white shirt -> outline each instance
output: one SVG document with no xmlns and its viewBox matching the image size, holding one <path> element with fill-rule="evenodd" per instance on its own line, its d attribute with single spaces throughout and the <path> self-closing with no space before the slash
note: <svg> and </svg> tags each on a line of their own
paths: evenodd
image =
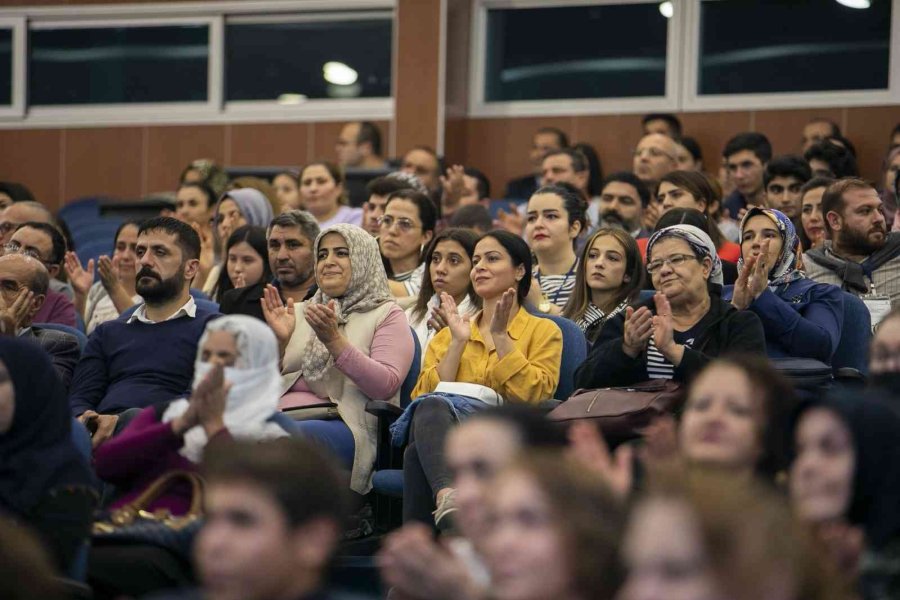
<svg viewBox="0 0 900 600">
<path fill-rule="evenodd" d="M 178 309 L 175 313 L 168 317 L 165 321 L 169 321 L 184 316 L 194 318 L 196 314 L 196 304 L 193 297 L 189 297 L 186 303 Z M 146 317 L 146 303 L 139 306 L 127 321 L 128 325 L 132 323 L 136 320 L 146 324 L 153 324 L 158 323 Z"/>
</svg>

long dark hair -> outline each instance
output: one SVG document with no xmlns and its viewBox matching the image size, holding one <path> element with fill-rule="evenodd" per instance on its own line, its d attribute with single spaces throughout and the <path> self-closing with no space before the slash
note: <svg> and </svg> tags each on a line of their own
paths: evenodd
<svg viewBox="0 0 900 600">
<path fill-rule="evenodd" d="M 429 266 L 438 243 L 442 241 L 454 241 L 462 246 L 471 261 L 475 246 L 479 238 L 478 234 L 471 230 L 460 228 L 449 228 L 444 230 L 432 239 L 426 248 L 424 255 L 424 259 L 426 266 L 423 277 L 422 285 L 412 312 L 413 320 L 420 320 L 427 314 L 428 304 L 435 292 Z M 482 299 L 475 293 L 470 277 L 467 293 L 469 300 L 476 305 L 480 305 Z"/>
<path fill-rule="evenodd" d="M 422 230 L 423 234 L 428 231 L 434 232 L 438 218 L 438 210 L 434 203 L 426 194 L 412 189 L 402 189 L 391 193 L 388 198 L 385 204 L 385 211 L 392 200 L 404 200 L 416 205 L 419 213 L 419 218 L 422 223 Z M 386 272 L 389 278 L 393 278 L 395 275 L 388 259 L 382 255 L 382 261 L 385 267 Z M 419 260 L 420 264 L 425 258 L 425 252 L 420 254 Z"/>
<path fill-rule="evenodd" d="M 143 221 L 136 219 L 130 219 L 122 222 L 118 227 L 115 233 L 113 241 L 113 246 L 112 250 L 114 255 L 115 252 L 119 236 L 126 226 L 133 226 L 139 230 Z"/>
<path fill-rule="evenodd" d="M 241 242 L 245 242 L 252 247 L 262 260 L 263 264 L 263 273 L 260 281 L 268 282 L 273 278 L 268 259 L 268 252 L 265 227 L 251 225 L 244 225 L 234 231 L 227 240 L 223 265 L 213 292 L 213 298 L 220 300 L 225 292 L 235 288 L 227 272 L 227 256 L 230 249 Z"/>
<path fill-rule="evenodd" d="M 519 282 L 517 288 L 517 298 L 520 306 L 524 305 L 531 286 L 533 263 L 531 251 L 526 242 L 519 236 L 504 230 L 495 229 L 483 235 L 479 238 L 479 242 L 489 237 L 495 239 L 507 252 L 511 256 L 511 261 L 514 267 L 523 266 L 525 271 L 523 278 Z"/>
<path fill-rule="evenodd" d="M 567 220 L 570 227 L 577 221 L 581 226 L 578 236 L 572 240 L 573 248 L 577 246 L 577 239 L 587 231 L 588 224 L 587 221 L 587 203 L 584 199 L 582 192 L 572 185 L 561 181 L 560 183 L 550 184 L 542 186 L 532 194 L 532 196 L 545 194 L 558 196 L 561 199 L 563 207 L 567 214 Z"/>
<path fill-rule="evenodd" d="M 634 301 L 642 287 L 644 268 L 639 247 L 633 237 L 627 232 L 618 228 L 601 228 L 588 239 L 581 253 L 579 267 L 576 272 L 575 286 L 562 312 L 562 316 L 572 320 L 578 320 L 584 315 L 591 302 L 591 292 L 587 285 L 587 277 L 586 273 L 588 256 L 593 243 L 599 238 L 605 236 L 612 236 L 621 244 L 625 251 L 626 264 L 625 275 L 629 277 L 629 281 L 623 281 L 614 300 L 610 306 L 599 307 L 607 314 L 624 301 Z"/>
</svg>

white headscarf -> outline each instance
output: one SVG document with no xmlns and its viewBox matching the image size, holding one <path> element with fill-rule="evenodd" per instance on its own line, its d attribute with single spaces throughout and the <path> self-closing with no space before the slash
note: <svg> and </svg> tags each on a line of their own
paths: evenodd
<svg viewBox="0 0 900 600">
<path fill-rule="evenodd" d="M 280 426 L 267 420 L 278 410 L 278 401 L 281 394 L 277 344 L 275 336 L 269 327 L 257 319 L 243 315 L 228 315 L 209 322 L 199 342 L 194 374 L 193 389 L 198 385 L 212 368 L 212 363 L 201 362 L 202 348 L 211 332 L 224 331 L 234 335 L 238 355 L 234 367 L 224 368 L 224 379 L 231 384 L 225 406 L 224 423 L 230 434 L 236 438 L 256 440 L 283 437 L 289 435 Z M 184 434 L 184 446 L 179 452 L 194 463 L 199 463 L 208 440 L 202 426 L 195 426 Z M 187 410 L 189 402 L 186 398 L 171 403 L 163 415 L 163 422 L 170 422 Z"/>
</svg>

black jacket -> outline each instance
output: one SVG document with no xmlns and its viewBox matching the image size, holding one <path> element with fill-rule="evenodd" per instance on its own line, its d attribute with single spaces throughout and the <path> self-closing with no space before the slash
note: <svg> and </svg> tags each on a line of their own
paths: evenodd
<svg viewBox="0 0 900 600">
<path fill-rule="evenodd" d="M 514 199 L 525 200 L 529 199 L 538 188 L 538 183 L 536 175 L 528 175 L 519 178 L 513 179 L 508 182 L 505 197 L 507 199 Z"/>
<path fill-rule="evenodd" d="M 692 348 L 685 348 L 682 361 L 674 371 L 674 380 L 688 382 L 711 360 L 726 353 L 742 352 L 765 355 L 766 349 L 764 330 L 759 317 L 751 311 L 740 311 L 713 293 L 711 297 L 711 309 L 703 319 L 710 318 L 703 332 L 696 338 Z M 625 353 L 622 348 L 625 314 L 621 313 L 606 323 L 586 360 L 575 372 L 576 387 L 590 389 L 595 388 L 627 386 L 648 380 L 646 350 L 633 359 Z M 638 306 L 647 306 L 655 315 L 655 306 L 652 298 Z"/>
<path fill-rule="evenodd" d="M 31 326 L 21 337 L 25 339 L 30 339 L 38 343 L 50 358 L 67 392 L 71 383 L 73 373 L 81 355 L 81 350 L 78 339 L 71 334 L 56 330 Z"/>
<path fill-rule="evenodd" d="M 260 301 L 263 298 L 265 283 L 261 282 L 256 285 L 233 289 L 226 292 L 220 300 L 220 312 L 223 314 L 241 314 L 255 317 L 260 320 L 265 321 Z M 304 300 L 311 298 L 317 290 L 317 286 L 314 284 L 305 297 Z M 280 289 L 276 280 L 272 283 Z M 283 295 L 281 300 L 284 301 Z"/>
</svg>

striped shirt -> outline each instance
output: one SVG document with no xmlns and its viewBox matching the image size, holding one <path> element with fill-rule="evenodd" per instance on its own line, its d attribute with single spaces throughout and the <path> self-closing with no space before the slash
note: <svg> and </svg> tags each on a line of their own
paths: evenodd
<svg viewBox="0 0 900 600">
<path fill-rule="evenodd" d="M 653 337 L 651 337 L 648 344 L 647 351 L 647 371 L 649 379 L 672 379 L 674 375 L 675 366 L 666 359 L 656 346 Z M 691 348 L 696 338 L 701 332 L 704 318 L 700 322 L 690 329 L 684 332 L 673 331 L 673 338 L 675 342 L 688 348 Z"/>
<path fill-rule="evenodd" d="M 587 332 L 589 328 L 599 322 L 604 322 L 623 311 L 628 305 L 628 301 L 625 300 L 607 315 L 604 311 L 591 302 L 587 307 L 583 316 L 576 321 L 582 331 Z"/>
<path fill-rule="evenodd" d="M 578 266 L 578 261 L 576 260 L 569 272 L 562 275 L 541 275 L 538 268 L 533 269 L 533 276 L 538 282 L 543 295 L 552 303 L 560 308 L 564 308 L 575 287 L 576 273 Z"/>
</svg>

